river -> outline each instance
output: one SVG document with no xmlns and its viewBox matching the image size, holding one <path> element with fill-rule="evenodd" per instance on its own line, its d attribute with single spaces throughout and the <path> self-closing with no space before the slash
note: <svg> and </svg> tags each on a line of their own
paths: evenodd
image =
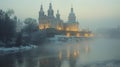
<svg viewBox="0 0 120 67">
<path fill-rule="evenodd" d="M 0 67 L 120 67 L 120 39 L 106 38 L 92 38 L 90 39 L 82 39 L 75 41 L 77 40 L 72 40 L 68 42 L 53 42 L 47 43 L 43 45 L 28 51 L 16 53 L 17 54 L 11 54 L 3 56 L 0 56 Z"/>
</svg>

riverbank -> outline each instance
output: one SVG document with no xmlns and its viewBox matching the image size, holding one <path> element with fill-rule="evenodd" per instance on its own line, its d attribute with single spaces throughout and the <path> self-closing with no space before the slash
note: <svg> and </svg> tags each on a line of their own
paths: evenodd
<svg viewBox="0 0 120 67">
<path fill-rule="evenodd" d="M 17 47 L 7 47 L 9 48 L 5 47 L 0 47 L 0 55 L 13 54 L 14 53 L 21 52 L 29 50 L 33 48 L 37 48 L 38 46 L 30 44 L 31 45 Z"/>
</svg>

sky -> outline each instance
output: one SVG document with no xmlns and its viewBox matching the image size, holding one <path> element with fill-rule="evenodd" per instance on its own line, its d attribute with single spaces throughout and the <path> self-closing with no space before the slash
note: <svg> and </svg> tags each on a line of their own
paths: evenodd
<svg viewBox="0 0 120 67">
<path fill-rule="evenodd" d="M 54 12 L 54 16 L 56 14 L 57 10 L 59 10 L 61 17 L 64 21 L 67 21 L 68 20 L 68 16 L 70 12 L 70 8 L 73 7 L 74 9 L 74 10 L 76 17 L 77 21 L 79 21 L 81 27 L 93 28 L 97 27 L 102 26 L 106 27 L 107 26 L 109 27 L 118 25 L 119 24 L 120 24 L 119 20 L 120 14 L 120 0 L 0 0 L 0 9 L 6 10 L 5 11 L 9 9 L 13 9 L 15 12 L 15 14 L 18 18 L 23 19 L 30 17 L 33 18 L 38 19 L 38 15 L 39 15 L 38 13 L 40 9 L 40 6 L 42 3 L 43 7 L 43 8 L 45 12 L 46 15 L 47 13 L 47 11 L 49 7 L 49 3 L 52 3 L 53 8 Z"/>
</svg>

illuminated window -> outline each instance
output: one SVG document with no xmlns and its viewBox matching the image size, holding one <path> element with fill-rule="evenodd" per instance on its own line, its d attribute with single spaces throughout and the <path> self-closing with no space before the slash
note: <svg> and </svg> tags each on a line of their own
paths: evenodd
<svg viewBox="0 0 120 67">
<path fill-rule="evenodd" d="M 62 28 L 61 27 L 57 27 L 58 30 L 62 30 Z"/>
<path fill-rule="evenodd" d="M 87 33 L 84 34 L 85 37 L 89 37 L 89 34 Z"/>
<path fill-rule="evenodd" d="M 43 25 L 39 25 L 39 29 L 42 29 L 40 30 L 44 29 L 44 26 Z"/>
<path fill-rule="evenodd" d="M 66 27 L 66 31 L 69 31 L 71 29 L 67 28 Z"/>
<path fill-rule="evenodd" d="M 80 37 L 80 33 L 78 33 L 77 32 L 76 37 Z"/>
<path fill-rule="evenodd" d="M 47 23 L 45 26 L 46 29 L 50 27 L 49 26 Z"/>
</svg>

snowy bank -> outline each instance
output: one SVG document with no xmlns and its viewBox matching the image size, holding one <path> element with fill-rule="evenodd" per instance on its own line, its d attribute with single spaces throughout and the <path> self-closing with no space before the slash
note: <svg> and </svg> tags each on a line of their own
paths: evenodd
<svg viewBox="0 0 120 67">
<path fill-rule="evenodd" d="M 26 46 L 14 47 L 8 48 L 4 47 L 0 47 L 0 55 L 10 54 L 14 53 L 21 52 L 32 49 L 32 48 L 36 48 L 38 46 L 34 45 L 30 45 Z"/>
</svg>

